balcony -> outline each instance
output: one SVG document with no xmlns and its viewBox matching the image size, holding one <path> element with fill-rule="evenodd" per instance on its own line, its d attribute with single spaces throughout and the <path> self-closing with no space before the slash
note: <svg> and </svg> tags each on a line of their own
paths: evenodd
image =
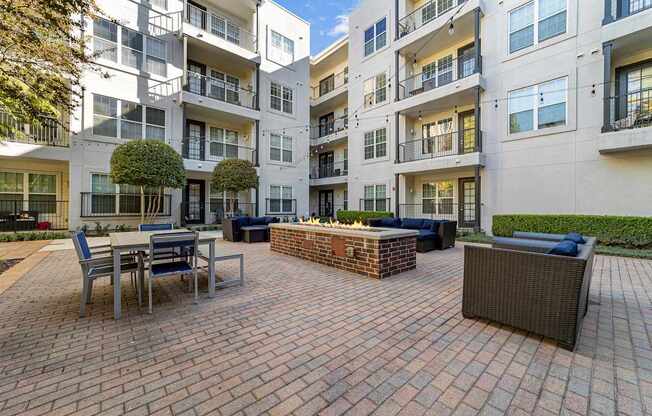
<svg viewBox="0 0 652 416">
<path fill-rule="evenodd" d="M 613 114 L 603 127 L 603 132 L 599 140 L 599 153 L 609 153 L 642 149 L 647 148 L 652 148 L 652 88 L 625 95 L 609 97 L 604 101 L 609 110 L 608 114 Z"/>
<path fill-rule="evenodd" d="M 182 152 L 186 169 L 195 171 L 212 172 L 217 163 L 226 159 L 237 159 L 246 160 L 255 163 L 256 154 L 256 150 L 250 147 L 237 144 L 232 144 L 220 141 L 211 140 L 210 138 L 198 137 L 187 137 L 183 139 Z M 210 162 L 207 164 L 197 163 L 199 162 Z"/>
<path fill-rule="evenodd" d="M 240 86 L 215 78 L 190 71 L 186 71 L 187 83 L 184 88 L 183 101 L 187 103 L 208 108 L 230 114 L 253 120 L 260 119 L 260 114 L 257 108 L 257 96 L 255 92 Z"/>
<path fill-rule="evenodd" d="M 311 146 L 316 146 L 328 144 L 334 144 L 344 140 L 348 137 L 348 117 L 343 117 L 328 123 L 312 126 L 310 132 Z"/>
<path fill-rule="evenodd" d="M 141 214 L 141 194 L 81 192 L 81 218 L 120 217 L 139 217 Z M 145 194 L 145 210 L 146 216 L 149 211 L 157 212 L 156 216 L 161 217 L 167 217 L 171 216 L 171 195 L 167 194 L 162 195 L 157 204 L 157 195 L 151 194 Z"/>
<path fill-rule="evenodd" d="M 297 203 L 296 199 L 269 198 L 266 198 L 266 215 L 279 216 L 296 216 L 297 207 Z"/>
<path fill-rule="evenodd" d="M 69 147 L 69 135 L 61 123 L 54 119 L 49 118 L 40 124 L 35 123 L 31 124 L 20 121 L 7 112 L 0 112 L 0 124 L 7 126 L 9 131 L 3 133 L 0 141 L 20 143 L 32 145 L 52 147 Z"/>
<path fill-rule="evenodd" d="M 650 28 L 652 28 L 652 3 L 648 0 L 605 0 L 605 14 L 603 22 L 604 27 L 601 33 L 603 43 L 619 40 L 629 37 L 633 37 L 632 42 L 637 43 L 641 42 L 649 44 Z"/>
<path fill-rule="evenodd" d="M 421 218 L 435 220 L 457 221 L 459 225 L 466 221 L 459 220 L 464 217 L 467 213 L 471 215 L 475 213 L 476 203 L 467 203 L 459 204 L 447 201 L 442 201 L 438 202 L 434 200 L 424 199 L 419 203 L 408 203 L 399 205 L 400 218 Z"/>
<path fill-rule="evenodd" d="M 312 168 L 310 174 L 310 185 L 313 186 L 332 185 L 337 184 L 346 183 L 348 174 L 348 161 L 339 161 L 331 163 L 321 164 Z"/>
<path fill-rule="evenodd" d="M 337 98 L 346 93 L 349 79 L 348 70 L 348 66 L 346 69 L 336 74 L 334 74 L 320 81 L 319 85 L 311 87 L 311 106 L 318 107 L 335 98 Z"/>
</svg>

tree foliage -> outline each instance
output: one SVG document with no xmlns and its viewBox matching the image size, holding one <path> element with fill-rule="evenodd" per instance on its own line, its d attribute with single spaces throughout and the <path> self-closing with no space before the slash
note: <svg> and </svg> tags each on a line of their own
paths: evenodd
<svg viewBox="0 0 652 416">
<path fill-rule="evenodd" d="M 246 160 L 236 159 L 227 159 L 220 162 L 214 169 L 211 186 L 214 191 L 230 193 L 235 196 L 239 192 L 251 189 L 256 187 L 258 183 L 258 178 L 256 170 L 252 163 Z M 230 198 L 231 201 L 230 212 L 233 212 L 233 198 Z"/>
<path fill-rule="evenodd" d="M 55 118 L 61 125 L 61 114 L 70 112 L 78 103 L 80 96 L 79 80 L 83 70 L 91 64 L 92 56 L 87 50 L 87 39 L 83 35 L 83 20 L 80 16 L 93 17 L 100 13 L 94 0 L 0 0 L 0 107 L 18 119 L 28 123 L 43 124 L 47 118 Z M 14 130 L 11 124 L 0 122 L 0 133 Z"/>
</svg>

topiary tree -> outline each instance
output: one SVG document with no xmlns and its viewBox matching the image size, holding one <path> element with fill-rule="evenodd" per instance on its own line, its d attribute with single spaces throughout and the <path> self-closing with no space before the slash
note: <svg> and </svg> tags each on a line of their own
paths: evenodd
<svg viewBox="0 0 652 416">
<path fill-rule="evenodd" d="M 258 183 L 258 178 L 256 170 L 252 163 L 246 160 L 234 159 L 227 159 L 220 162 L 214 169 L 211 186 L 214 191 L 229 193 L 233 196 L 230 200 L 229 209 L 229 213 L 233 215 L 234 209 L 234 200 L 238 193 L 256 187 Z"/>
<path fill-rule="evenodd" d="M 151 221 L 161 208 L 161 199 L 164 188 L 181 189 L 186 183 L 186 174 L 182 158 L 172 147 L 160 141 L 154 140 L 135 140 L 118 146 L 114 151 L 111 158 L 111 176 L 114 183 L 132 185 L 140 188 L 141 198 L 140 204 L 141 210 L 141 222 L 145 223 L 145 217 L 147 213 L 147 221 Z M 145 205 L 145 188 L 156 193 L 150 193 L 146 214 Z"/>
</svg>

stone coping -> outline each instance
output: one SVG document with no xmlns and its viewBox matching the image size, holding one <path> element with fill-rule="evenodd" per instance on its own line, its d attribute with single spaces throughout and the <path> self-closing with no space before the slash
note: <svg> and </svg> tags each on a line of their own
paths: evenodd
<svg viewBox="0 0 652 416">
<path fill-rule="evenodd" d="M 418 231 L 414 230 L 383 228 L 374 228 L 375 231 L 371 231 L 356 229 L 334 228 L 323 227 L 314 225 L 294 223 L 273 223 L 269 225 L 272 228 L 286 229 L 295 231 L 314 232 L 327 234 L 362 238 L 372 240 L 384 240 L 409 237 L 415 237 L 418 235 Z"/>
</svg>

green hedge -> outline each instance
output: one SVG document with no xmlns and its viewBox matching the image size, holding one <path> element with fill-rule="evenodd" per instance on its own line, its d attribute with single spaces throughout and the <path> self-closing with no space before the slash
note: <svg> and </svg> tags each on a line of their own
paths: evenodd
<svg viewBox="0 0 652 416">
<path fill-rule="evenodd" d="M 360 221 L 364 223 L 369 219 L 378 218 L 389 217 L 393 217 L 393 213 L 389 212 L 377 211 L 347 211 L 341 210 L 337 212 L 337 220 L 342 223 L 351 224 L 356 221 Z"/>
<path fill-rule="evenodd" d="M 0 234 L 0 242 L 30 241 L 63 239 L 70 238 L 70 234 L 65 232 L 41 231 L 35 231 L 31 232 L 4 233 Z"/>
<path fill-rule="evenodd" d="M 617 246 L 629 248 L 652 248 L 652 217 L 616 216 L 576 215 L 494 215 L 492 229 L 494 236 L 511 236 L 514 231 L 556 233 L 562 234 L 570 232 L 577 232 L 584 235 L 596 237 L 601 244 L 611 246 Z"/>
</svg>

